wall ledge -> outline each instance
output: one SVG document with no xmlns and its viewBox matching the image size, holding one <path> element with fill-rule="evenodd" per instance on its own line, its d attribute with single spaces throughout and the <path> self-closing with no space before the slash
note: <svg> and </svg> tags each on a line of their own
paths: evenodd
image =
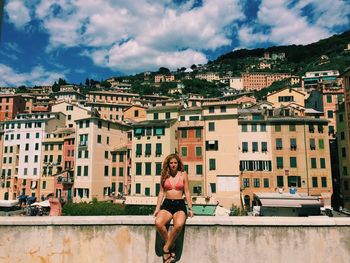
<svg viewBox="0 0 350 263">
<path fill-rule="evenodd" d="M 196 216 L 187 220 L 185 225 L 202 226 L 281 226 L 350 226 L 350 217 L 343 217 L 333 218 L 324 216 L 304 217 L 235 217 L 222 217 L 200 216 Z M 94 225 L 154 225 L 154 216 L 62 216 L 60 217 L 0 217 L 0 226 L 62 226 L 67 225 L 71 226 Z"/>
</svg>

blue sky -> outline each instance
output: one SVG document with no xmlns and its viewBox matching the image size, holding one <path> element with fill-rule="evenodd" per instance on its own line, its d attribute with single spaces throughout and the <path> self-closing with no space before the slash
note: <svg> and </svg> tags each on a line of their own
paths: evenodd
<svg viewBox="0 0 350 263">
<path fill-rule="evenodd" d="M 272 45 L 307 44 L 350 29 L 350 0 L 201 0 L 5 0 L 5 4 L 0 45 L 0 86 L 39 85 L 51 84 L 60 77 L 72 83 L 84 83 L 86 78 L 100 80 L 113 76 L 138 73 L 148 70 L 154 71 L 163 66 L 172 69 L 204 63 L 232 50 L 243 48 L 267 47 Z"/>
</svg>

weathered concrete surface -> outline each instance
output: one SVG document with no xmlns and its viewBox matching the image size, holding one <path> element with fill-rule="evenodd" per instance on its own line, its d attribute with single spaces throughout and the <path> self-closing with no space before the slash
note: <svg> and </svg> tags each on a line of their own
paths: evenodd
<svg viewBox="0 0 350 263">
<path fill-rule="evenodd" d="M 252 262 L 256 263 L 263 262 L 310 262 L 314 263 L 331 262 L 350 262 L 350 218 L 335 218 L 321 217 L 299 218 L 236 217 L 196 217 L 188 220 L 185 229 L 183 243 L 178 244 L 177 252 L 180 257 L 179 262 Z M 139 217 L 116 217 L 6 217 L 0 218 L 0 262 L 51 263 L 76 263 L 125 262 L 163 262 L 159 256 L 159 246 L 156 250 L 156 232 L 153 225 L 154 220 L 151 216 Z"/>
</svg>

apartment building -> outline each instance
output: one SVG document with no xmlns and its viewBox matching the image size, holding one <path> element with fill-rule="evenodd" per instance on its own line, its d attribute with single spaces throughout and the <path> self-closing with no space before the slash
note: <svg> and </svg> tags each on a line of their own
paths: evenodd
<svg viewBox="0 0 350 263">
<path fill-rule="evenodd" d="M 220 78 L 219 74 L 213 72 L 210 72 L 206 73 L 196 74 L 195 77 L 197 79 L 205 80 L 209 82 L 218 81 L 220 80 Z"/>
<path fill-rule="evenodd" d="M 56 197 L 60 193 L 61 198 L 65 200 L 72 200 L 73 196 L 74 173 L 75 161 L 75 144 L 76 140 L 75 133 L 75 127 L 70 135 L 64 135 L 63 152 L 63 163 L 64 165 L 63 170 L 58 176 L 56 186 L 55 185 L 56 191 Z"/>
<path fill-rule="evenodd" d="M 263 88 L 270 86 L 273 82 L 278 81 L 285 79 L 291 78 L 291 74 L 289 73 L 274 73 L 256 72 L 253 72 L 249 73 L 242 73 L 243 85 L 243 89 L 248 90 L 260 90 Z"/>
<path fill-rule="evenodd" d="M 75 121 L 81 119 L 87 118 L 95 114 L 89 107 L 85 107 L 81 105 L 75 103 L 71 103 L 66 101 L 61 100 L 52 105 L 52 112 L 63 112 L 67 115 L 66 120 L 66 127 L 69 128 L 75 128 Z"/>
<path fill-rule="evenodd" d="M 323 197 L 326 205 L 330 206 L 330 200 L 332 193 L 332 186 L 331 167 L 327 128 L 328 121 L 324 119 L 319 119 L 301 116 L 289 117 L 279 117 L 268 118 L 271 124 L 272 168 L 273 179 L 272 186 L 280 189 L 287 193 L 290 187 L 296 187 L 297 193 Z"/>
<path fill-rule="evenodd" d="M 307 90 L 318 89 L 321 85 L 325 85 L 336 86 L 341 85 L 340 79 L 338 79 L 339 74 L 339 70 L 329 70 L 325 71 L 306 72 L 304 77 L 303 75 L 302 77 L 302 87 L 303 89 L 309 91 Z"/>
<path fill-rule="evenodd" d="M 125 109 L 123 114 L 124 116 L 124 120 L 127 122 L 137 122 L 146 120 L 146 107 L 135 105 Z"/>
<path fill-rule="evenodd" d="M 24 99 L 21 95 L 5 94 L 0 94 L 0 122 L 7 120 L 11 120 L 15 118 L 16 115 L 20 113 L 24 113 L 25 109 L 25 104 L 26 104 Z"/>
<path fill-rule="evenodd" d="M 267 102 L 272 103 L 275 108 L 280 108 L 281 106 L 285 106 L 291 103 L 294 103 L 304 107 L 305 103 L 305 100 L 307 96 L 308 95 L 304 92 L 292 88 L 286 87 L 286 88 L 273 92 L 265 96 L 267 97 L 265 98 Z"/>
<path fill-rule="evenodd" d="M 121 121 L 124 119 L 123 112 L 126 108 L 129 108 L 132 104 L 132 99 L 139 98 L 139 94 L 125 93 L 121 92 L 99 91 L 88 92 L 85 106 L 97 109 L 102 119 L 114 121 Z"/>
<path fill-rule="evenodd" d="M 246 209 L 251 208 L 254 193 L 269 192 L 275 192 L 274 180 L 272 170 L 272 151 L 273 151 L 271 143 L 271 125 L 264 115 L 262 110 L 257 108 L 251 108 L 249 109 L 241 109 L 238 111 L 239 115 L 238 123 L 239 127 L 239 156 L 240 178 L 241 191 Z"/>
<path fill-rule="evenodd" d="M 46 114 L 18 114 L 15 119 L 2 123 L 3 135 L 3 145 L 2 152 L 3 159 L 2 164 L 2 177 L 7 179 L 4 182 L 7 187 L 4 194 L 10 199 L 15 199 L 18 195 L 22 194 L 39 197 L 39 189 L 38 185 L 42 172 L 42 141 L 46 138 L 46 134 L 51 133 L 59 127 L 64 127 L 66 116 L 62 113 L 50 113 Z"/>
<path fill-rule="evenodd" d="M 172 74 L 166 74 L 168 75 L 161 74 L 157 74 L 156 76 L 155 74 L 154 82 L 156 83 L 167 82 L 171 82 L 175 81 L 175 76 Z"/>
<path fill-rule="evenodd" d="M 219 202 L 219 204 L 229 209 L 234 205 L 240 207 L 241 201 L 240 202 L 239 161 L 239 140 L 237 140 L 239 135 L 238 126 L 238 118 L 237 105 L 231 102 L 217 102 L 204 102 L 202 106 L 203 110 L 203 114 L 205 137 L 204 135 L 205 147 L 204 156 L 206 180 L 203 192 L 204 195 L 213 198 Z"/>
<path fill-rule="evenodd" d="M 202 116 L 202 108 L 197 106 L 193 107 L 187 108 L 181 110 L 179 116 L 178 129 L 177 134 L 179 155 L 184 163 L 185 169 L 188 174 L 189 180 L 189 184 L 191 195 L 197 195 L 199 196 L 204 194 L 205 185 L 205 172 L 204 151 L 205 147 L 204 140 L 204 122 Z"/>
<path fill-rule="evenodd" d="M 78 102 L 84 102 L 86 98 L 87 97 L 83 94 L 75 90 L 62 90 L 64 91 L 60 91 L 53 93 L 54 98 L 57 100 L 61 100 L 72 103 L 73 102 L 77 103 Z"/>
<path fill-rule="evenodd" d="M 341 193 L 343 194 L 344 204 L 345 207 L 350 208 L 350 197 L 348 189 L 349 185 L 349 171 L 350 167 L 348 166 L 349 164 L 350 139 L 350 68 L 348 68 L 338 76 L 342 81 L 342 87 L 344 91 L 344 115 L 343 119 L 344 123 L 344 127 L 340 127 L 338 134 L 342 137 L 341 131 L 345 132 L 343 136 L 344 139 L 337 142 L 341 142 L 341 147 L 340 149 L 342 158 L 339 158 L 340 162 L 343 158 L 347 158 L 347 162 L 342 164 L 340 167 L 341 175 L 341 183 L 342 181 Z M 339 122 L 341 117 L 339 113 Z"/>
<path fill-rule="evenodd" d="M 146 196 L 157 196 L 160 189 L 160 176 L 164 159 L 170 154 L 178 152 L 177 133 L 177 121 L 180 108 L 179 106 L 162 106 L 147 109 L 147 120 L 133 124 L 132 152 L 131 183 L 131 195 Z"/>
<path fill-rule="evenodd" d="M 112 162 L 113 162 L 111 153 L 117 148 L 124 147 L 127 143 L 127 132 L 130 126 L 117 122 L 113 122 L 95 117 L 90 117 L 76 121 L 76 132 L 75 161 L 74 192 L 74 196 L 73 200 L 77 202 L 84 201 L 91 201 L 94 197 L 98 200 L 109 200 L 112 193 L 112 183 L 113 179 L 112 172 Z"/>
</svg>

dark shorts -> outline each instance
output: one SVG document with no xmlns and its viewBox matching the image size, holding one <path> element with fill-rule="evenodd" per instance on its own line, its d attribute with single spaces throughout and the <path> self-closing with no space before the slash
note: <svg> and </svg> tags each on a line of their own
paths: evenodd
<svg viewBox="0 0 350 263">
<path fill-rule="evenodd" d="M 160 210 L 165 210 L 169 212 L 173 215 L 177 212 L 179 211 L 183 211 L 187 216 L 187 211 L 184 199 L 165 199 L 162 204 L 160 208 Z"/>
</svg>

